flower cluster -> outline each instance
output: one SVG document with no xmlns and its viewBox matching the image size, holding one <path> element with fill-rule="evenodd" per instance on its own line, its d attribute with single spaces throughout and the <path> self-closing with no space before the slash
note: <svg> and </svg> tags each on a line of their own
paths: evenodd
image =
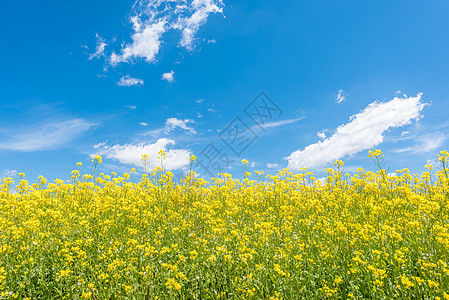
<svg viewBox="0 0 449 300">
<path fill-rule="evenodd" d="M 342 174 L 343 162 L 338 161 L 325 179 L 318 180 L 305 168 L 298 175 L 284 170 L 273 176 L 257 172 L 257 179 L 245 171 L 243 179 L 235 179 L 229 174 L 220 174 L 209 181 L 196 177 L 192 169 L 184 180 L 175 183 L 173 174 L 164 170 L 165 152 L 159 152 L 161 166 L 139 177 L 134 169 L 128 175 L 82 174 L 80 163 L 69 181 L 56 180 L 50 183 L 41 176 L 36 184 L 29 184 L 21 173 L 16 184 L 11 177 L 0 180 L 0 299 L 9 299 L 303 299 L 350 298 L 395 299 L 449 299 L 449 181 L 447 173 L 448 152 L 442 152 L 439 159 L 442 166 L 434 173 L 430 167 L 422 174 L 410 174 L 407 168 L 388 175 L 384 170 L 373 172 L 360 169 L 354 175 Z M 92 159 L 97 171 L 102 158 L 96 155 Z M 372 158 L 383 157 L 379 149 L 369 153 Z M 142 156 L 144 162 L 150 158 Z"/>
</svg>

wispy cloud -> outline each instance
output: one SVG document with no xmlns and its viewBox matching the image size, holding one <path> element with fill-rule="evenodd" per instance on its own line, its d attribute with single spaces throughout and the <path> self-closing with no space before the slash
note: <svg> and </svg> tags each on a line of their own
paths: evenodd
<svg viewBox="0 0 449 300">
<path fill-rule="evenodd" d="M 348 155 L 352 155 L 360 151 L 374 147 L 383 142 L 384 134 L 388 129 L 403 126 L 411 123 L 411 121 L 419 119 L 425 104 L 421 102 L 421 93 L 414 97 L 406 97 L 400 98 L 396 97 L 390 101 L 382 103 L 378 102 L 371 103 L 361 112 L 351 117 L 348 123 L 339 126 L 334 134 L 328 138 L 306 147 L 302 150 L 297 150 L 287 157 L 288 163 L 288 168 L 295 170 L 305 167 L 315 167 L 327 164 Z"/>
<path fill-rule="evenodd" d="M 5 169 L 2 174 L 1 176 L 2 178 L 9 177 L 13 177 L 17 175 L 18 173 L 18 171 L 14 169 L 10 170 L 11 169 Z"/>
<path fill-rule="evenodd" d="M 110 147 L 103 144 L 95 149 L 97 150 L 92 155 L 98 154 L 110 159 L 113 159 L 125 164 L 133 165 L 137 167 L 143 167 L 142 159 L 142 155 L 145 154 L 149 156 L 148 165 L 149 168 L 155 168 L 160 165 L 159 161 L 157 159 L 159 150 L 166 150 L 166 157 L 165 166 L 167 170 L 177 170 L 182 169 L 188 165 L 189 163 L 188 159 L 191 154 L 190 150 L 184 149 L 172 149 L 171 147 L 175 145 L 175 141 L 166 138 L 162 138 L 153 143 L 148 143 L 117 145 Z"/>
<path fill-rule="evenodd" d="M 273 169 L 279 167 L 279 164 L 275 163 L 268 163 L 266 164 L 267 168 Z"/>
<path fill-rule="evenodd" d="M 128 87 L 138 85 L 143 85 L 144 83 L 144 81 L 143 80 L 138 78 L 134 78 L 128 75 L 125 76 L 120 78 L 120 79 L 116 84 L 120 86 L 124 86 Z"/>
<path fill-rule="evenodd" d="M 395 150 L 395 152 L 400 153 L 408 152 L 415 153 L 426 153 L 431 151 L 436 150 L 442 147 L 447 138 L 445 134 L 438 132 L 422 135 L 414 138 L 415 144 L 412 146 Z"/>
<path fill-rule="evenodd" d="M 96 48 L 95 52 L 89 55 L 88 59 L 91 60 L 94 58 L 99 58 L 102 56 L 104 56 L 105 47 L 108 45 L 102 37 L 97 34 L 96 35 L 97 42 L 96 44 Z"/>
<path fill-rule="evenodd" d="M 143 136 L 150 136 L 154 138 L 158 138 L 163 136 L 165 135 L 169 135 L 173 133 L 178 130 L 181 130 L 186 131 L 192 134 L 196 134 L 197 133 L 195 129 L 188 124 L 195 124 L 194 120 L 190 119 L 179 119 L 175 117 L 171 117 L 166 119 L 164 127 L 153 129 L 141 134 Z"/>
<path fill-rule="evenodd" d="M 299 117 L 301 118 L 296 118 L 283 120 L 274 122 L 268 122 L 264 124 L 264 128 L 275 128 L 298 122 L 299 121 L 304 119 L 307 117 Z"/>
<path fill-rule="evenodd" d="M 338 103 L 340 103 L 346 100 L 347 95 L 345 91 L 341 89 L 340 89 L 336 95 L 337 104 Z"/>
<path fill-rule="evenodd" d="M 165 80 L 169 82 L 173 82 L 174 80 L 174 71 L 172 70 L 173 71 L 162 74 L 162 80 Z"/>
<path fill-rule="evenodd" d="M 109 58 L 110 65 L 115 66 L 121 62 L 129 62 L 136 58 L 142 58 L 151 63 L 156 61 L 156 57 L 160 50 L 162 40 L 165 33 L 171 30 L 177 30 L 181 32 L 181 36 L 179 45 L 191 51 L 195 46 L 196 39 L 195 37 L 200 27 L 206 22 L 209 14 L 222 13 L 224 5 L 221 0 L 176 0 L 170 1 L 148 0 L 139 0 L 134 4 L 130 19 L 134 33 L 131 36 L 132 42 L 123 45 L 119 53 L 113 52 Z"/>
<path fill-rule="evenodd" d="M 82 134 L 93 127 L 98 124 L 81 119 L 75 119 L 77 118 L 61 121 L 47 122 L 42 125 L 36 125 L 18 129 L 10 129 L 0 131 L 0 150 L 19 151 L 29 151 L 52 150 L 65 146 L 70 142 L 82 136 Z"/>
<path fill-rule="evenodd" d="M 165 128 L 166 132 L 171 132 L 177 128 L 181 128 L 182 129 L 190 132 L 194 134 L 196 134 L 196 130 L 186 124 L 193 123 L 194 123 L 194 121 L 190 119 L 184 119 L 184 120 L 171 117 L 173 118 L 168 118 L 165 123 L 166 127 Z"/>
<path fill-rule="evenodd" d="M 203 25 L 207 20 L 209 14 L 214 13 L 222 13 L 223 5 L 223 1 L 203 0 L 195 0 L 191 2 L 190 7 L 183 8 L 191 12 L 191 16 L 178 18 L 177 23 L 173 25 L 173 28 L 178 29 L 182 31 L 182 37 L 180 43 L 181 46 L 186 48 L 190 50 L 194 47 L 195 40 L 195 36 L 201 25 Z"/>
</svg>

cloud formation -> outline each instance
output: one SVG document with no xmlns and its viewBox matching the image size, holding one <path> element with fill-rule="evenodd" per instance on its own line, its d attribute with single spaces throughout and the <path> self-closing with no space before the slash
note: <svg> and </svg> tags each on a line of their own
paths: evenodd
<svg viewBox="0 0 449 300">
<path fill-rule="evenodd" d="M 165 129 L 166 132 L 169 133 L 173 131 L 177 128 L 181 128 L 182 129 L 190 132 L 194 134 L 196 134 L 196 132 L 194 128 L 188 126 L 187 124 L 190 123 L 194 123 L 194 121 L 190 119 L 185 119 L 183 120 L 172 117 L 173 118 L 168 118 L 165 123 L 166 126 Z"/>
<path fill-rule="evenodd" d="M 132 42 L 123 44 L 119 53 L 113 52 L 109 58 L 110 65 L 114 66 L 122 62 L 130 62 L 134 59 L 139 58 L 143 58 L 146 62 L 151 63 L 156 61 L 156 57 L 159 52 L 164 34 L 171 30 L 177 30 L 181 32 L 181 37 L 179 45 L 191 51 L 195 46 L 197 30 L 206 22 L 209 15 L 214 13 L 222 13 L 224 5 L 221 0 L 172 0 L 168 1 L 152 0 L 139 0 L 134 4 L 134 8 L 130 18 L 130 22 L 134 31 L 131 37 Z"/>
<path fill-rule="evenodd" d="M 209 14 L 214 13 L 222 13 L 223 4 L 221 1 L 205 0 L 193 0 L 190 5 L 190 12 L 192 12 L 190 16 L 178 18 L 178 22 L 173 25 L 173 28 L 178 29 L 182 31 L 180 45 L 190 50 L 194 47 L 195 36 L 201 25 L 203 25 L 207 20 Z M 184 9 L 188 9 L 187 5 Z"/>
<path fill-rule="evenodd" d="M 173 82 L 174 80 L 174 71 L 172 70 L 173 71 L 162 74 L 162 80 L 165 80 L 169 82 Z"/>
<path fill-rule="evenodd" d="M 436 150 L 442 147 L 446 139 L 446 135 L 440 132 L 431 133 L 419 136 L 414 139 L 416 145 L 408 147 L 395 150 L 395 152 L 400 153 L 410 152 L 413 153 L 426 153 L 431 151 Z"/>
<path fill-rule="evenodd" d="M 134 78 L 128 75 L 125 76 L 120 78 L 120 79 L 116 84 L 120 86 L 131 87 L 129 86 L 142 85 L 144 84 L 144 82 L 143 80 L 138 78 Z M 135 109 L 133 108 L 129 107 L 132 109 Z"/>
<path fill-rule="evenodd" d="M 53 150 L 65 146 L 70 142 L 80 137 L 84 133 L 96 125 L 98 124 L 81 119 L 76 118 L 62 121 L 47 122 L 42 125 L 37 125 L 27 128 L 9 130 L 5 132 L 0 132 L 0 150 L 19 151 L 29 152 L 32 151 Z"/>
<path fill-rule="evenodd" d="M 154 61 L 156 55 L 159 51 L 162 35 L 165 31 L 166 22 L 163 19 L 156 23 L 146 25 L 142 23 L 138 16 L 134 16 L 131 20 L 133 27 L 134 33 L 131 37 L 133 42 L 124 46 L 121 50 L 120 55 L 113 52 L 109 59 L 112 66 L 116 66 L 119 62 L 129 62 L 133 58 L 143 58 L 150 63 Z"/>
<path fill-rule="evenodd" d="M 17 175 L 18 174 L 17 170 L 13 169 L 11 170 L 9 169 L 5 169 L 2 174 L 1 176 L 2 178 L 9 177 L 13 177 Z"/>
<path fill-rule="evenodd" d="M 96 45 L 96 51 L 93 53 L 89 55 L 88 59 L 91 60 L 94 58 L 99 58 L 102 56 L 104 56 L 105 47 L 108 45 L 102 37 L 97 34 L 96 35 L 97 42 Z"/>
<path fill-rule="evenodd" d="M 337 94 L 336 96 L 337 102 L 338 103 L 340 104 L 342 102 L 346 99 L 346 94 L 344 90 L 340 89 Z"/>
<path fill-rule="evenodd" d="M 318 131 L 317 135 L 319 138 L 324 139 L 326 138 L 326 132 L 325 134 L 326 130 L 323 130 L 319 132 Z"/>
<path fill-rule="evenodd" d="M 143 167 L 142 159 L 142 155 L 145 154 L 149 156 L 148 165 L 149 168 L 155 168 L 161 164 L 157 159 L 159 150 L 165 150 L 166 152 L 165 168 L 168 170 L 177 170 L 182 169 L 189 164 L 188 160 L 191 154 L 190 150 L 184 149 L 171 149 L 171 147 L 175 145 L 175 141 L 165 138 L 159 138 L 156 142 L 152 143 L 129 144 L 121 145 L 118 144 L 111 147 L 101 144 L 96 145 L 96 151 L 93 155 L 98 154 L 109 159 L 113 159 L 125 164 L 133 165 L 137 167 Z"/>
<path fill-rule="evenodd" d="M 414 97 L 406 97 L 400 98 L 396 97 L 388 102 L 374 102 L 370 104 L 361 112 L 351 117 L 348 123 L 339 126 L 333 135 L 323 140 L 305 147 L 303 150 L 298 150 L 292 153 L 287 157 L 289 169 L 297 170 L 303 167 L 318 167 L 342 158 L 348 155 L 352 155 L 360 151 L 372 148 L 383 142 L 385 132 L 391 128 L 400 127 L 411 123 L 411 121 L 419 119 L 425 104 L 421 102 L 421 93 Z"/>
<path fill-rule="evenodd" d="M 279 121 L 269 122 L 265 123 L 263 127 L 264 129 L 271 128 L 275 128 L 290 124 L 295 123 L 306 118 L 307 117 L 300 117 L 298 118 L 288 119 Z M 255 126 L 252 128 L 257 128 L 260 126 Z"/>
</svg>

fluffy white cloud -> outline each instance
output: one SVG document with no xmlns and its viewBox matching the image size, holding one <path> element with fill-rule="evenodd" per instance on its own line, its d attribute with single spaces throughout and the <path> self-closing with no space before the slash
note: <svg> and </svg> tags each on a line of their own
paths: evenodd
<svg viewBox="0 0 449 300">
<path fill-rule="evenodd" d="M 297 170 L 303 167 L 314 167 L 321 166 L 334 161 L 348 155 L 352 155 L 363 150 L 372 148 L 383 142 L 384 134 L 388 129 L 403 126 L 412 122 L 410 121 L 420 119 L 421 112 L 425 105 L 421 101 L 421 93 L 414 97 L 406 97 L 400 98 L 396 97 L 388 102 L 376 102 L 372 103 L 359 113 L 351 117 L 348 123 L 339 126 L 333 135 L 325 139 L 314 144 L 309 145 L 302 150 L 297 150 L 287 157 L 289 169 Z"/>
<path fill-rule="evenodd" d="M 317 135 L 319 138 L 324 139 L 326 138 L 326 134 L 324 129 L 323 131 L 318 132 Z"/>
<path fill-rule="evenodd" d="M 144 81 L 143 80 L 138 78 L 134 78 L 128 75 L 125 76 L 120 78 L 120 79 L 116 84 L 120 86 L 124 86 L 128 87 L 138 85 L 143 85 L 144 83 Z M 129 106 L 129 108 L 133 109 L 135 108 L 133 108 Z"/>
<path fill-rule="evenodd" d="M 274 168 L 276 168 L 280 166 L 276 163 L 268 163 L 266 164 L 267 168 L 273 169 Z"/>
<path fill-rule="evenodd" d="M 157 159 L 159 150 L 165 150 L 166 152 L 165 168 L 168 170 L 175 170 L 182 169 L 188 165 L 189 163 L 188 159 L 191 154 L 190 150 L 184 149 L 171 149 L 170 147 L 174 145 L 174 141 L 166 138 L 162 138 L 153 143 L 130 144 L 120 145 L 118 144 L 111 147 L 106 146 L 104 144 L 97 148 L 96 152 L 92 155 L 98 154 L 106 158 L 113 159 L 125 164 L 133 165 L 137 167 L 143 167 L 142 159 L 142 155 L 145 154 L 149 156 L 148 167 L 153 168 L 160 166 L 160 162 Z"/>
<path fill-rule="evenodd" d="M 63 146 L 81 136 L 85 132 L 97 124 L 86 121 L 82 119 L 70 119 L 68 120 L 52 122 L 47 122 L 42 125 L 36 125 L 30 128 L 13 129 L 3 134 L 0 131 L 0 150 L 27 151 L 52 150 Z"/>
<path fill-rule="evenodd" d="M 181 128 L 182 129 L 190 132 L 194 134 L 196 134 L 196 132 L 193 128 L 188 126 L 187 124 L 190 123 L 194 123 L 194 121 L 189 119 L 185 119 L 183 120 L 172 117 L 167 119 L 165 124 L 166 124 L 165 130 L 167 133 L 171 132 L 177 128 Z"/>
<path fill-rule="evenodd" d="M 162 80 L 165 80 L 169 82 L 173 82 L 174 80 L 174 71 L 172 70 L 173 71 L 162 74 Z"/>
<path fill-rule="evenodd" d="M 88 59 L 91 60 L 94 58 L 99 58 L 102 56 L 104 56 L 105 47 L 108 45 L 102 37 L 97 34 L 96 35 L 97 42 L 96 45 L 96 51 L 93 53 L 89 55 Z"/>
<path fill-rule="evenodd" d="M 151 63 L 156 61 L 156 57 L 159 52 L 164 34 L 171 30 L 178 30 L 182 33 L 179 45 L 190 50 L 194 48 L 195 40 L 195 36 L 199 28 L 206 22 L 209 15 L 213 13 L 222 13 L 224 3 L 220 0 L 172 0 L 168 1 L 154 0 L 138 0 L 133 7 L 134 9 L 130 18 L 134 31 L 131 36 L 132 42 L 123 44 L 119 53 L 113 52 L 109 59 L 110 65 L 115 66 L 121 62 L 129 62 L 136 58 L 142 58 Z"/>
<path fill-rule="evenodd" d="M 113 53 L 110 58 L 110 63 L 114 66 L 121 62 L 129 62 L 133 57 L 144 58 L 148 62 L 153 62 L 157 53 L 159 52 L 162 34 L 166 31 L 166 23 L 163 19 L 155 23 L 142 23 L 138 16 L 135 16 L 130 19 L 133 24 L 134 33 L 132 37 L 133 42 L 125 45 L 122 49 L 120 54 Z"/>
</svg>

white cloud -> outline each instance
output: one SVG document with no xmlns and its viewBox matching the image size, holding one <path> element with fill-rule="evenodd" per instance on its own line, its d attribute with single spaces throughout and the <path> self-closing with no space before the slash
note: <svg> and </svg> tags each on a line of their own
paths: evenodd
<svg viewBox="0 0 449 300">
<path fill-rule="evenodd" d="M 162 80 L 165 80 L 169 82 L 173 82 L 174 80 L 174 71 L 172 70 L 173 71 L 162 74 Z"/>
<path fill-rule="evenodd" d="M 8 177 L 13 177 L 17 175 L 18 173 L 18 171 L 14 169 L 13 170 L 7 169 L 6 168 L 3 172 L 1 177 L 3 178 Z"/>
<path fill-rule="evenodd" d="M 343 102 L 346 98 L 347 95 L 346 94 L 344 90 L 340 89 L 337 94 L 336 96 L 337 102 L 338 103 L 339 103 Z"/>
<path fill-rule="evenodd" d="M 201 25 L 203 25 L 207 20 L 209 14 L 214 13 L 222 13 L 223 5 L 222 1 L 206 0 L 194 0 L 190 5 L 190 10 L 194 13 L 189 17 L 179 18 L 177 23 L 173 27 L 182 31 L 182 37 L 180 43 L 181 46 L 186 48 L 190 50 L 194 47 L 195 37 L 196 34 Z"/>
<path fill-rule="evenodd" d="M 105 47 L 108 45 L 102 37 L 97 34 L 96 35 L 97 42 L 96 45 L 96 49 L 95 53 L 90 54 L 88 58 L 90 60 L 92 60 L 94 58 L 99 58 L 102 56 L 104 56 Z"/>
<path fill-rule="evenodd" d="M 272 168 L 277 168 L 279 165 L 276 163 L 268 163 L 266 164 L 267 168 L 274 169 Z"/>
<path fill-rule="evenodd" d="M 154 168 L 161 165 L 157 159 L 159 150 L 166 150 L 166 155 L 165 166 L 167 170 L 177 170 L 186 167 L 189 163 L 188 159 L 191 154 L 190 150 L 184 149 L 170 149 L 175 143 L 174 141 L 166 138 L 162 138 L 153 143 L 130 144 L 120 145 L 118 144 L 111 147 L 105 146 L 104 145 L 92 155 L 98 154 L 106 158 L 116 160 L 124 164 L 133 165 L 137 167 L 143 167 L 143 164 L 141 160 L 143 154 L 149 155 L 148 166 L 150 168 Z"/>
<path fill-rule="evenodd" d="M 395 152 L 400 153 L 408 152 L 417 153 L 426 153 L 437 149 L 442 147 L 447 137 L 442 133 L 436 132 L 416 137 L 415 140 L 415 145 L 413 146 L 395 150 Z"/>
<path fill-rule="evenodd" d="M 319 138 L 323 139 L 327 138 L 326 137 L 325 131 L 327 130 L 324 130 L 319 132 L 318 131 L 317 135 Z"/>
<path fill-rule="evenodd" d="M 221 13 L 224 5 L 221 0 L 172 0 L 168 1 L 154 0 L 138 0 L 134 5 L 130 20 L 133 26 L 132 42 L 123 45 L 119 54 L 113 52 L 109 59 L 110 64 L 114 66 L 121 62 L 129 62 L 136 58 L 143 58 L 150 63 L 155 62 L 157 54 L 159 53 L 164 34 L 172 29 L 181 31 L 181 38 L 179 45 L 190 50 L 194 47 L 195 40 L 195 36 L 198 30 L 207 20 L 208 16 L 212 13 Z"/>
<path fill-rule="evenodd" d="M 143 85 L 144 83 L 144 81 L 143 80 L 138 78 L 134 78 L 128 75 L 125 76 L 120 78 L 120 79 L 116 84 L 120 86 L 124 86 L 128 87 L 138 85 Z M 132 109 L 134 109 L 130 106 L 127 106 Z"/>
<path fill-rule="evenodd" d="M 150 63 L 155 61 L 155 56 L 159 51 L 161 40 L 160 41 L 162 34 L 166 31 L 165 27 L 166 23 L 163 19 L 155 23 L 148 24 L 142 23 L 138 16 L 134 16 L 130 19 L 133 24 L 134 33 L 132 37 L 133 42 L 124 46 L 121 51 L 121 54 L 116 54 L 115 52 L 111 55 L 110 60 L 111 65 L 115 66 L 121 62 L 128 62 L 135 57 L 139 58 L 143 58 Z"/>
<path fill-rule="evenodd" d="M 137 108 L 137 106 L 133 105 L 126 105 L 126 107 L 132 110 L 138 109 Z"/>
<path fill-rule="evenodd" d="M 264 128 L 274 128 L 290 124 L 297 122 L 301 120 L 305 119 L 305 117 L 299 117 L 301 118 L 297 118 L 284 120 L 273 122 L 271 122 L 265 123 Z M 257 128 L 259 126 L 254 126 L 254 128 Z"/>
<path fill-rule="evenodd" d="M 142 126 L 148 126 L 148 123 L 144 122 L 143 122 L 138 123 Z"/>
<path fill-rule="evenodd" d="M 197 98 L 196 103 L 200 104 L 200 103 L 204 102 L 204 99 L 198 99 Z"/>
<path fill-rule="evenodd" d="M 96 144 L 92 147 L 95 149 L 98 149 L 104 147 L 106 144 L 106 142 L 102 142 L 100 143 Z"/>
<path fill-rule="evenodd" d="M 184 120 L 173 117 L 166 119 L 164 127 L 153 129 L 139 135 L 144 136 L 150 136 L 154 138 L 157 138 L 174 133 L 177 129 L 181 129 L 189 132 L 193 134 L 197 134 L 196 130 L 188 125 L 190 123 L 195 123 L 194 120 L 188 119 L 184 119 Z"/>
<path fill-rule="evenodd" d="M 194 134 L 196 134 L 196 132 L 193 128 L 188 126 L 187 124 L 190 123 L 194 123 L 194 121 L 189 119 L 185 119 L 183 120 L 172 117 L 173 118 L 168 118 L 165 123 L 166 127 L 165 126 L 165 131 L 168 133 L 173 131 L 177 128 L 180 128 L 190 132 Z"/>
<path fill-rule="evenodd" d="M 52 150 L 61 147 L 78 138 L 85 132 L 97 124 L 86 121 L 82 119 L 68 119 L 70 120 L 51 122 L 47 122 L 42 125 L 36 125 L 32 127 L 18 130 L 11 129 L 3 134 L 0 132 L 0 150 L 23 151 L 29 151 Z"/>
<path fill-rule="evenodd" d="M 372 148 L 383 142 L 384 134 L 388 129 L 403 126 L 411 123 L 412 120 L 418 120 L 421 116 L 421 112 L 425 105 L 421 101 L 421 93 L 414 97 L 395 98 L 387 102 L 376 102 L 372 103 L 359 113 L 351 117 L 348 123 L 339 126 L 333 135 L 323 140 L 296 151 L 286 158 L 288 161 L 288 169 L 297 170 L 303 167 L 314 167 L 321 166 L 342 158 L 348 155 L 352 155 L 360 151 Z"/>
</svg>

